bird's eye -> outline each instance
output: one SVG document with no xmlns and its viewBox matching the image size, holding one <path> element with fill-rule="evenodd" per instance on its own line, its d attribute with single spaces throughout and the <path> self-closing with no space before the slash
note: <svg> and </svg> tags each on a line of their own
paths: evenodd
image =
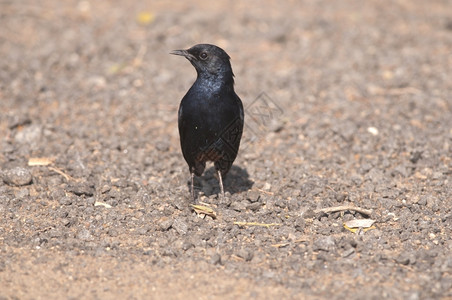
<svg viewBox="0 0 452 300">
<path fill-rule="evenodd" d="M 209 55 L 205 52 L 202 52 L 199 56 L 202 60 L 206 60 L 208 56 Z"/>
</svg>

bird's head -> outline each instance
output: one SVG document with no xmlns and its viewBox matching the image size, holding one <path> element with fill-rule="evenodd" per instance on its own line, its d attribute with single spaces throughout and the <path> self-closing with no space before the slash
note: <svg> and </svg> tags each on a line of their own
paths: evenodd
<svg viewBox="0 0 452 300">
<path fill-rule="evenodd" d="M 183 56 L 188 59 L 195 68 L 197 70 L 198 76 L 203 75 L 211 76 L 226 75 L 230 74 L 232 79 L 233 75 L 229 55 L 222 49 L 214 45 L 208 44 L 198 44 L 186 50 L 175 50 L 171 52 L 171 54 Z"/>
</svg>

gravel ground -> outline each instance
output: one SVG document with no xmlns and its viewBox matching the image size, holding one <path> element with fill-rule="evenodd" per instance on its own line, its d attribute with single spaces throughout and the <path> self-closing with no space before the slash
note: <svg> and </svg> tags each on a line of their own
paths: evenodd
<svg viewBox="0 0 452 300">
<path fill-rule="evenodd" d="M 164 1 L 66 1 L 44 0 L 39 5 L 32 1 L 0 1 L 0 179 L 0 299 L 159 299 L 276 299 L 364 299 L 452 299 L 452 10 L 450 1 L 253 1 L 179 2 L 170 4 Z M 219 45 L 231 55 L 237 90 L 246 107 L 246 128 L 238 158 L 225 181 L 226 199 L 218 197 L 219 189 L 212 165 L 196 183 L 203 205 L 212 208 L 217 217 L 199 215 L 190 208 L 189 173 L 179 147 L 177 116 L 178 103 L 197 76 L 188 62 L 168 54 L 173 49 L 187 48 L 202 41 Z M 376 220 L 372 227 L 363 224 L 356 230 L 344 228 L 344 222 L 357 219 Z"/>
</svg>

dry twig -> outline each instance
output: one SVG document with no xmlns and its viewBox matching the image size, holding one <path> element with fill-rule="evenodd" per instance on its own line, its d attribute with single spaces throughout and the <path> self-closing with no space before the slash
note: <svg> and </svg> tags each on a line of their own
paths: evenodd
<svg viewBox="0 0 452 300">
<path fill-rule="evenodd" d="M 232 224 L 240 226 L 257 226 L 266 227 L 268 228 L 272 226 L 277 226 L 281 224 L 275 223 L 266 223 L 248 222 L 235 222 Z"/>
<path fill-rule="evenodd" d="M 316 210 L 314 211 L 316 214 L 321 213 L 330 213 L 334 212 L 343 211 L 349 210 L 358 212 L 365 215 L 371 215 L 372 211 L 373 210 L 364 209 L 362 208 L 349 205 L 344 205 L 346 206 L 341 206 L 325 208 Z"/>
<path fill-rule="evenodd" d="M 74 180 L 71 176 L 65 173 L 61 170 L 54 167 L 50 167 L 49 165 L 48 169 L 57 173 L 61 175 L 68 181 L 70 180 Z"/>
</svg>

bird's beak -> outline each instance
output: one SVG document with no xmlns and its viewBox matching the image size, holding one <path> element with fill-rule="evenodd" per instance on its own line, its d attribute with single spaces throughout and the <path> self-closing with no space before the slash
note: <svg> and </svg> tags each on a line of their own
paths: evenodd
<svg viewBox="0 0 452 300">
<path fill-rule="evenodd" d="M 196 60 L 195 57 L 186 50 L 173 50 L 173 51 L 169 53 L 175 55 L 183 56 L 188 59 L 188 60 L 192 62 L 192 61 Z"/>
<path fill-rule="evenodd" d="M 186 57 L 190 54 L 185 50 L 172 50 L 174 51 L 170 52 L 170 54 L 182 56 Z"/>
</svg>

